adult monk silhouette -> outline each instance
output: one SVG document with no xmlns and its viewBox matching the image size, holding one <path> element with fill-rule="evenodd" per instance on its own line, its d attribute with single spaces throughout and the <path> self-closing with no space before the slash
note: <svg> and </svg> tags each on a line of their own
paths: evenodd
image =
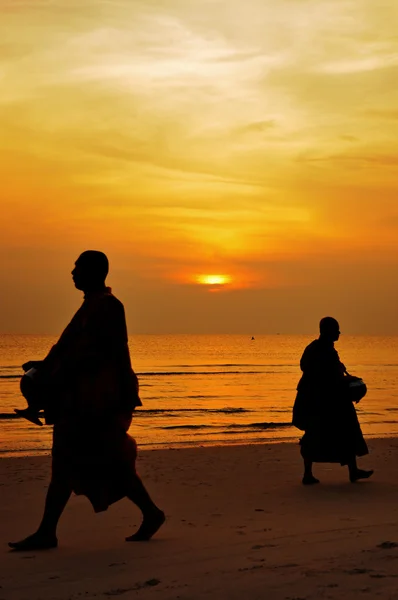
<svg viewBox="0 0 398 600">
<path fill-rule="evenodd" d="M 137 532 L 125 540 L 130 541 L 147 541 L 154 535 L 164 522 L 166 516 L 153 502 L 135 470 L 136 442 L 127 434 L 135 407 L 142 405 L 138 393 L 138 381 L 131 366 L 124 309 L 122 304 L 105 285 L 109 267 L 106 255 L 97 251 L 85 251 L 76 261 L 72 276 L 76 288 L 84 292 L 84 302 L 45 359 L 26 363 L 24 369 L 36 368 L 40 375 L 42 399 L 47 424 L 53 424 L 52 475 L 46 498 L 44 513 L 40 526 L 34 534 L 21 541 L 8 544 L 12 549 L 22 551 L 55 548 L 58 543 L 56 532 L 58 522 L 72 493 L 86 495 L 96 512 L 105 511 L 110 504 L 126 496 L 139 507 L 143 515 L 143 521 Z"/>
<path fill-rule="evenodd" d="M 312 471 L 313 462 L 335 462 L 348 466 L 351 482 L 370 477 L 374 472 L 358 469 L 356 457 L 368 454 L 368 449 L 362 434 L 349 389 L 353 382 L 357 383 L 359 379 L 348 374 L 345 366 L 340 360 L 334 344 L 340 337 L 340 325 L 333 317 L 324 317 L 320 323 L 320 336 L 306 347 L 300 362 L 300 366 L 303 374 L 298 385 L 296 399 L 293 410 L 293 425 L 305 431 L 301 443 L 301 452 L 304 462 L 303 485 L 319 484 Z"/>
</svg>

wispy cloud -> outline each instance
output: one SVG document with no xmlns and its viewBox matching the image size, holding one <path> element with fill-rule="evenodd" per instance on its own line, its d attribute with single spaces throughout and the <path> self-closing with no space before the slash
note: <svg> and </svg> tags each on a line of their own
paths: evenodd
<svg viewBox="0 0 398 600">
<path fill-rule="evenodd" d="M 269 260 L 273 263 L 273 283 L 295 279 L 299 261 L 310 279 L 316 254 L 332 257 L 342 266 L 344 253 L 361 261 L 372 239 L 372 253 L 382 261 L 398 243 L 394 238 L 396 214 L 398 135 L 397 41 L 398 5 L 380 6 L 369 0 L 303 0 L 215 2 L 211 0 L 132 2 L 125 0 L 24 0 L 0 1 L 0 81 L 3 89 L 0 98 L 0 154 L 5 173 L 3 197 L 8 206 L 3 247 L 46 244 L 59 249 L 101 239 L 122 256 L 139 256 L 146 273 L 171 272 L 193 266 L 217 264 L 223 260 L 257 274 L 256 285 L 270 277 Z M 382 211 L 386 221 L 374 220 L 375 209 Z M 278 264 L 285 274 L 277 278 Z"/>
</svg>

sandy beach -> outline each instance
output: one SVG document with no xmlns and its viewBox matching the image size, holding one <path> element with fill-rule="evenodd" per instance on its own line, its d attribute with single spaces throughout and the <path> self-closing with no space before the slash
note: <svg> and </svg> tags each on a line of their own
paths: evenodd
<svg viewBox="0 0 398 600">
<path fill-rule="evenodd" d="M 86 498 L 72 497 L 59 526 L 59 549 L 42 553 L 11 553 L 6 543 L 32 533 L 40 518 L 50 467 L 50 457 L 5 458 L 0 461 L 0 515 L 1 537 L 0 600 L 62 600 L 84 598 L 151 598 L 195 600 L 205 597 L 232 600 L 269 598 L 273 600 L 350 599 L 365 597 L 397 598 L 398 558 L 398 482 L 396 466 L 398 439 L 370 440 L 370 456 L 360 461 L 361 466 L 377 470 L 372 480 L 355 484 L 349 484 L 346 470 L 336 465 L 316 465 L 315 473 L 321 480 L 321 485 L 307 489 L 300 484 L 301 463 L 297 444 L 280 444 L 149 451 L 139 453 L 138 467 L 154 498 L 167 513 L 167 522 L 155 539 L 148 543 L 128 544 L 123 540 L 140 523 L 139 511 L 126 500 L 116 504 L 107 512 L 95 516 Z"/>
</svg>

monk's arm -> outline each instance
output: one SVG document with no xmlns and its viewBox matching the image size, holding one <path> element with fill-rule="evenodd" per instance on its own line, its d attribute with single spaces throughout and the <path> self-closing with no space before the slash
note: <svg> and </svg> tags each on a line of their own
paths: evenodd
<svg viewBox="0 0 398 600">
<path fill-rule="evenodd" d="M 128 344 L 128 339 L 126 322 L 124 308 L 120 302 L 111 299 L 104 307 L 101 316 L 101 323 L 99 323 L 96 335 L 96 341 L 97 347 L 101 349 L 102 360 L 107 364 L 111 364 L 116 365 L 123 391 L 123 403 L 127 410 L 132 410 L 136 406 L 141 404 L 139 399 L 138 380 L 132 368 Z"/>
</svg>

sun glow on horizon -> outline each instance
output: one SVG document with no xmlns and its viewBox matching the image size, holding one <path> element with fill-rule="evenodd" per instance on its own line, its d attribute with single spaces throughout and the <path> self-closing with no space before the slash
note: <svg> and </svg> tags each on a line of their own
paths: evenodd
<svg viewBox="0 0 398 600">
<path fill-rule="evenodd" d="M 396 313 L 398 258 L 398 85 L 397 2 L 309 0 L 302 2 L 253 0 L 243 16 L 241 2 L 207 2 L 203 11 L 203 0 L 138 2 L 93 0 L 78 3 L 70 0 L 0 0 L 0 77 L 4 86 L 0 98 L 0 158 L 2 163 L 0 273 L 4 293 L 0 300 L 0 332 L 58 333 L 75 305 L 77 295 L 68 275 L 77 256 L 89 247 L 105 251 L 111 261 L 110 285 L 123 302 L 136 333 L 279 331 L 289 333 L 310 332 L 321 316 L 332 313 L 353 332 L 398 334 Z M 29 311 L 24 300 L 29 289 Z"/>
<path fill-rule="evenodd" d="M 204 285 L 215 286 L 221 286 L 229 284 L 231 281 L 231 277 L 227 275 L 215 274 L 203 274 L 197 276 L 196 279 L 197 283 Z"/>
</svg>

